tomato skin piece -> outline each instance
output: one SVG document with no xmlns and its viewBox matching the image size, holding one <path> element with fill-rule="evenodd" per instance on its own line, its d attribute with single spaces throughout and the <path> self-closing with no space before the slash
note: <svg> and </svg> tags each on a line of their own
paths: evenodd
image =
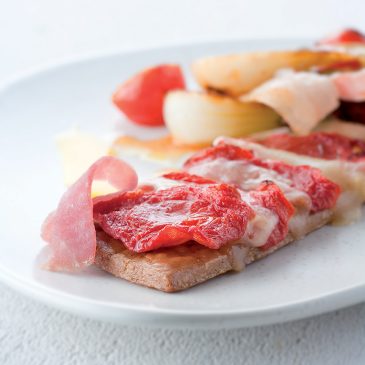
<svg viewBox="0 0 365 365">
<path fill-rule="evenodd" d="M 347 43 L 361 43 L 365 44 L 365 35 L 358 31 L 354 29 L 348 28 L 350 29 L 345 29 L 337 34 L 333 36 L 323 39 L 316 43 L 319 45 L 339 45 Z"/>
<path fill-rule="evenodd" d="M 232 145 L 229 145 L 222 143 L 219 145 L 207 148 L 196 153 L 187 160 L 184 164 L 184 168 L 188 168 L 204 161 L 205 162 L 214 160 L 218 158 L 223 158 L 229 160 L 251 160 L 255 157 L 251 151 Z"/>
<path fill-rule="evenodd" d="M 274 212 L 278 217 L 278 222 L 264 246 L 260 246 L 260 250 L 264 251 L 275 246 L 287 236 L 289 229 L 289 221 L 295 212 L 295 208 L 287 199 L 279 187 L 274 182 L 268 181 L 263 183 L 255 190 L 250 192 L 251 199 L 257 202 L 262 206 Z"/>
<path fill-rule="evenodd" d="M 341 192 L 340 187 L 335 183 L 324 177 L 319 169 L 304 165 L 295 166 L 276 161 L 262 161 L 258 159 L 254 162 L 259 165 L 273 170 L 292 181 L 292 186 L 301 191 L 303 191 L 308 194 L 311 199 L 312 203 L 311 213 L 319 212 L 327 209 L 331 209 L 334 207 Z"/>
<path fill-rule="evenodd" d="M 327 65 L 326 65 L 315 67 L 315 71 L 319 73 L 326 74 L 330 74 L 336 72 L 358 71 L 362 68 L 362 64 L 359 60 L 356 59 L 352 60 L 340 61 Z"/>
<path fill-rule="evenodd" d="M 135 190 L 116 195 L 111 199 L 94 204 L 94 219 L 106 233 L 118 240 L 122 241 L 129 250 L 136 252 L 148 252 L 159 248 L 179 245 L 192 240 L 211 249 L 217 249 L 230 242 L 236 241 L 243 236 L 249 220 L 253 219 L 255 213 L 249 205 L 241 199 L 239 191 L 231 185 L 215 183 L 207 183 L 205 179 L 185 173 L 166 175 L 169 177 L 186 183 L 165 189 L 151 191 Z"/>
<path fill-rule="evenodd" d="M 263 140 L 257 142 L 269 148 L 284 150 L 307 156 L 329 160 L 334 160 L 357 161 L 365 159 L 365 142 L 361 140 L 353 139 L 335 133 L 321 132 L 317 132 L 304 136 L 296 136 L 288 134 L 278 134 L 270 136 Z M 350 104 L 358 104 L 358 113 L 360 114 L 362 105 L 362 103 L 347 103 Z M 365 113 L 363 115 L 365 119 Z"/>
<path fill-rule="evenodd" d="M 311 213 L 333 208 L 337 200 L 340 193 L 340 187 L 336 184 L 323 176 L 319 169 L 308 166 L 293 166 L 280 161 L 262 160 L 256 157 L 248 150 L 232 145 L 222 143 L 218 145 L 198 152 L 187 160 L 184 165 L 184 169 L 205 161 L 211 161 L 217 158 L 222 158 L 228 160 L 246 160 L 255 165 L 271 170 L 273 170 L 291 181 L 293 187 L 308 194 L 312 201 L 312 206 Z M 307 152 L 312 145 L 318 148 L 319 141 L 323 140 L 331 142 L 333 137 L 330 134 L 318 133 L 302 137 L 291 136 L 286 134 L 278 134 L 267 138 L 266 140 L 260 141 L 260 143 L 269 147 L 274 148 L 289 150 L 285 145 L 296 139 L 301 141 L 297 144 Z M 311 138 L 316 138 L 313 142 Z M 268 141 L 273 143 L 264 143 Z M 280 148 L 276 143 L 279 143 Z"/>
<path fill-rule="evenodd" d="M 163 114 L 163 102 L 165 96 L 169 91 L 177 89 L 185 89 L 185 83 L 182 71 L 180 66 L 171 64 L 164 64 L 149 68 L 142 71 L 123 83 L 115 92 L 112 97 L 113 102 L 119 110 L 121 110 L 129 119 L 137 124 L 147 126 L 157 126 L 164 125 Z"/>
<path fill-rule="evenodd" d="M 215 180 L 205 178 L 200 176 L 196 175 L 189 174 L 185 172 L 170 172 L 172 173 L 167 173 L 163 175 L 162 176 L 167 179 L 178 181 L 182 181 L 190 183 L 201 184 L 216 184 Z"/>
</svg>

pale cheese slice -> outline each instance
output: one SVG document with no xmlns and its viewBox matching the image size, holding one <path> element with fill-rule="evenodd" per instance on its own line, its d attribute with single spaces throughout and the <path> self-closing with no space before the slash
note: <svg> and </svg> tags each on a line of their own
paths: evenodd
<svg viewBox="0 0 365 365">
<path fill-rule="evenodd" d="M 61 161 L 63 171 L 64 183 L 66 186 L 70 186 L 98 159 L 103 156 L 108 155 L 109 143 L 91 134 L 81 132 L 76 129 L 73 129 L 57 136 L 56 141 L 58 151 Z M 105 182 L 94 181 L 92 196 L 104 195 L 110 193 L 115 192 L 115 189 Z"/>
</svg>

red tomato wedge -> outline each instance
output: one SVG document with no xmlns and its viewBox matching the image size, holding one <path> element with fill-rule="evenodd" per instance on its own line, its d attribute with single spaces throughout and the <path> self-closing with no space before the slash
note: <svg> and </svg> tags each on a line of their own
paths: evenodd
<svg viewBox="0 0 365 365">
<path fill-rule="evenodd" d="M 365 35 L 358 31 L 354 29 L 344 29 L 344 30 L 333 36 L 326 38 L 323 39 L 317 42 L 317 44 L 322 45 L 340 45 L 346 43 L 364 43 L 365 45 Z"/>
<path fill-rule="evenodd" d="M 135 75 L 120 86 L 112 96 L 112 101 L 129 119 L 137 124 L 147 126 L 159 126 L 164 124 L 163 115 L 163 103 L 165 95 L 171 90 L 178 89 L 185 89 L 185 83 L 180 65 L 166 64 L 160 65 L 146 69 Z"/>
</svg>

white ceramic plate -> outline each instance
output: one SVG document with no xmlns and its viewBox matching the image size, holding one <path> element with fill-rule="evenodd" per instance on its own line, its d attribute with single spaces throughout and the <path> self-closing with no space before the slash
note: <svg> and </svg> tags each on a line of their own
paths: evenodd
<svg viewBox="0 0 365 365">
<path fill-rule="evenodd" d="M 119 125 L 143 136 L 161 132 L 134 128 L 124 121 L 110 103 L 110 96 L 117 84 L 143 67 L 163 62 L 179 62 L 187 68 L 191 60 L 202 55 L 253 49 L 285 48 L 304 44 L 296 42 L 231 42 L 191 45 L 95 57 L 50 68 L 19 79 L 0 89 L 0 172 L 1 209 L 0 278 L 11 286 L 49 304 L 91 317 L 132 324 L 149 324 L 174 327 L 234 327 L 258 325 L 291 320 L 332 310 L 365 300 L 365 231 L 364 220 L 348 227 L 325 227 L 302 240 L 249 267 L 242 273 L 225 275 L 181 293 L 167 294 L 135 285 L 113 277 L 93 267 L 83 274 L 72 275 L 42 271 L 37 267 L 37 256 L 43 245 L 39 236 L 40 226 L 46 214 L 55 207 L 63 191 L 60 165 L 55 150 L 54 135 L 76 124 L 86 131 L 105 133 Z M 133 163 L 140 175 L 144 176 L 158 167 L 134 159 Z"/>
</svg>

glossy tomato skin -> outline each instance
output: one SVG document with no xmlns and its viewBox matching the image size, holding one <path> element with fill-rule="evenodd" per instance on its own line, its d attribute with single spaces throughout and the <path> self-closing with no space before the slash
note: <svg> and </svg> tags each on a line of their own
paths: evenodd
<svg viewBox="0 0 365 365">
<path fill-rule="evenodd" d="M 181 69 L 178 65 L 169 64 L 165 64 L 146 69 L 135 75 L 120 86 L 113 95 L 112 100 L 115 105 L 132 121 L 138 124 L 146 126 L 159 126 L 164 124 L 163 115 L 163 101 L 166 94 L 171 90 L 185 88 L 185 83 Z"/>
<path fill-rule="evenodd" d="M 365 45 L 365 35 L 358 31 L 354 29 L 344 29 L 344 30 L 335 35 L 334 36 L 323 39 L 318 42 L 319 45 L 339 45 L 347 43 L 364 43 Z"/>
<path fill-rule="evenodd" d="M 259 143 L 271 148 L 284 150 L 307 156 L 329 160 L 336 160 L 359 161 L 365 159 L 365 142 L 361 140 L 353 139 L 335 133 L 321 132 L 317 132 L 304 136 L 296 136 L 288 134 L 278 134 L 270 136 L 263 140 L 259 141 Z"/>
<path fill-rule="evenodd" d="M 268 160 L 262 160 L 256 157 L 249 151 L 237 146 L 222 143 L 218 145 L 198 152 L 185 162 L 184 168 L 188 168 L 200 163 L 214 160 L 218 158 L 229 160 L 246 160 L 250 163 L 276 172 L 287 179 L 291 181 L 291 185 L 297 189 L 306 193 L 312 199 L 312 213 L 318 212 L 327 209 L 332 209 L 336 202 L 340 193 L 340 189 L 338 185 L 324 177 L 318 169 L 307 166 L 293 166 L 280 161 Z M 319 133 L 301 137 L 293 136 L 286 134 L 277 134 L 259 142 L 269 147 L 282 149 L 307 155 L 312 152 L 314 157 L 318 157 L 317 150 L 333 151 L 336 145 L 347 138 L 341 136 Z M 274 187 L 270 186 L 265 188 L 271 190 L 271 196 L 273 196 Z M 282 201 L 279 205 L 285 208 L 284 195 Z M 268 206 L 268 200 L 265 200 L 264 206 Z M 356 144 L 357 151 L 361 147 Z M 286 209 L 290 217 L 290 210 Z M 278 196 L 276 200 L 281 200 Z"/>
<path fill-rule="evenodd" d="M 251 207 L 242 200 L 238 189 L 231 185 L 217 183 L 208 179 L 182 172 L 164 174 L 164 178 L 182 182 L 182 184 L 163 189 L 147 191 L 138 189 L 115 195 L 110 200 L 101 201 L 94 205 L 94 219 L 107 234 L 123 243 L 129 250 L 137 252 L 146 252 L 165 247 L 175 246 L 192 241 L 212 249 L 218 249 L 229 242 L 234 242 L 242 237 L 249 221 L 253 219 L 255 214 Z"/>
</svg>

